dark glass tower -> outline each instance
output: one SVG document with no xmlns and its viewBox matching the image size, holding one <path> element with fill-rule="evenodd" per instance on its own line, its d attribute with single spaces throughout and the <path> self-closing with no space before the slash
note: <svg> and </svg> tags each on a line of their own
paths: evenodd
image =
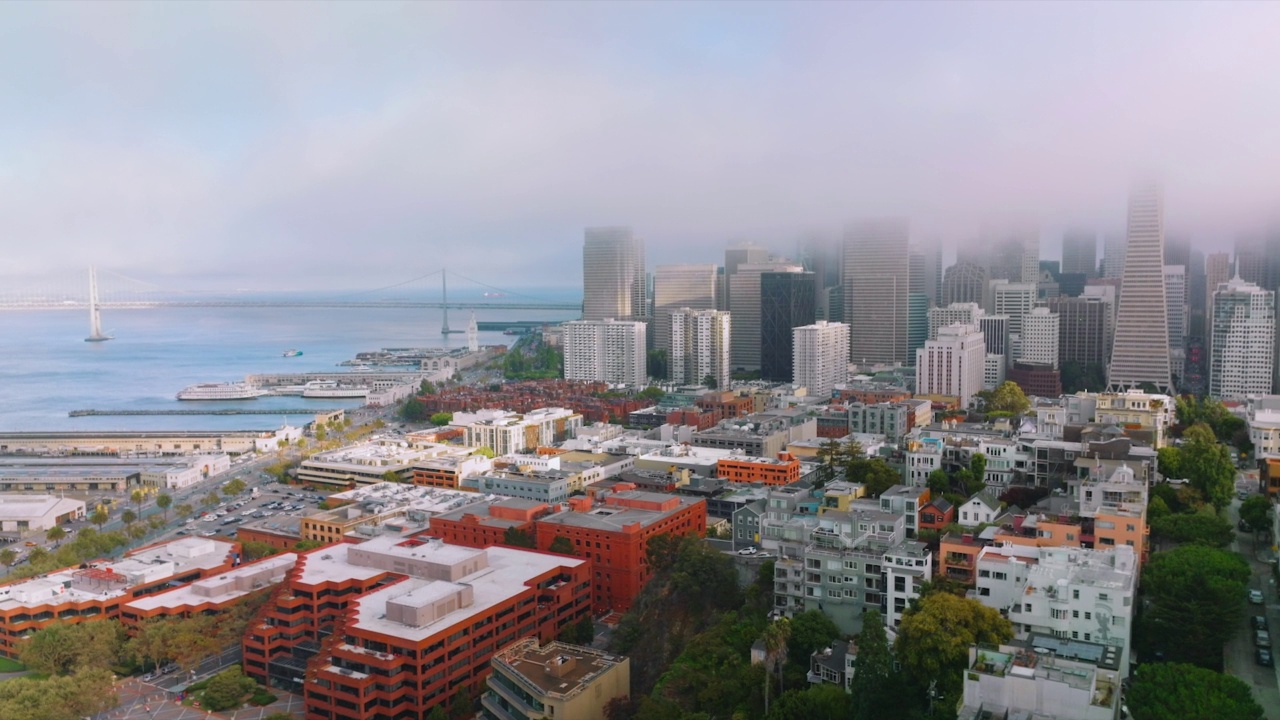
<svg viewBox="0 0 1280 720">
<path fill-rule="evenodd" d="M 768 272 L 761 274 L 761 379 L 779 382 L 791 382 L 793 378 L 793 328 L 814 324 L 816 317 L 816 294 L 813 273 Z"/>
</svg>

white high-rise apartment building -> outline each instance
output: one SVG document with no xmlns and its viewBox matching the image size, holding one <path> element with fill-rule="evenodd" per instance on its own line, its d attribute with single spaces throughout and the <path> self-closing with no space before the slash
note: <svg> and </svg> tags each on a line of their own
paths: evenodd
<svg viewBox="0 0 1280 720">
<path fill-rule="evenodd" d="M 608 318 L 601 320 L 583 320 L 564 323 L 564 348 L 565 380 L 595 381 L 643 388 L 647 382 L 646 361 L 646 323 L 639 321 L 624 321 Z"/>
<path fill-rule="evenodd" d="M 1181 378 L 1184 373 L 1186 351 L 1185 342 L 1188 318 L 1187 303 L 1187 277 L 1185 265 L 1165 265 L 1163 269 L 1166 300 L 1166 312 L 1168 319 L 1168 336 L 1171 370 L 1172 374 Z"/>
<path fill-rule="evenodd" d="M 1206 358 L 1212 356 L 1212 337 L 1213 297 L 1219 286 L 1232 278 L 1230 254 L 1226 253 L 1214 253 L 1206 256 L 1205 265 L 1206 272 L 1205 325 L 1205 349 Z"/>
<path fill-rule="evenodd" d="M 653 319 L 654 347 L 667 352 L 671 358 L 671 313 L 684 308 L 696 310 L 715 309 L 716 295 L 717 269 L 714 264 L 657 265 L 653 278 Z"/>
<path fill-rule="evenodd" d="M 1013 283 L 1002 280 L 994 280 L 989 283 L 990 302 L 987 309 L 989 314 L 1008 316 L 1009 354 L 1011 358 L 1020 357 L 1019 350 L 1022 334 L 1023 319 L 1035 307 L 1037 300 L 1037 285 L 1033 283 Z"/>
<path fill-rule="evenodd" d="M 1059 363 L 1060 316 L 1044 307 L 1037 307 L 1023 318 L 1020 361 L 1044 364 L 1058 369 Z"/>
<path fill-rule="evenodd" d="M 907 361 L 910 272 L 908 223 L 901 219 L 881 219 L 855 223 L 846 228 L 842 279 L 845 295 L 844 317 L 851 329 L 851 361 L 855 363 L 906 365 Z"/>
<path fill-rule="evenodd" d="M 983 334 L 973 325 L 958 324 L 939 328 L 938 339 L 926 341 L 925 346 L 917 351 L 917 394 L 954 396 L 959 398 L 961 407 L 967 407 L 971 398 L 983 389 L 986 360 L 986 349 Z"/>
<path fill-rule="evenodd" d="M 933 307 L 928 312 L 928 340 L 937 339 L 937 331 L 942 327 L 955 324 L 979 325 L 979 319 L 985 315 L 984 310 L 976 303 L 953 303 L 944 307 Z"/>
<path fill-rule="evenodd" d="M 1209 392 L 1211 396 L 1225 400 L 1241 400 L 1251 395 L 1265 395 L 1271 392 L 1275 358 L 1276 321 L 1274 293 L 1242 280 L 1238 276 L 1227 282 L 1220 284 L 1214 294 L 1213 309 Z"/>
<path fill-rule="evenodd" d="M 647 288 L 644 243 L 634 236 L 630 228 L 622 227 L 586 228 L 583 253 L 583 320 L 602 320 L 606 318 L 631 319 L 647 316 Z"/>
<path fill-rule="evenodd" d="M 1164 285 L 1163 260 L 1164 247 L 1163 202 L 1159 188 L 1151 184 L 1136 186 L 1129 197 L 1126 256 L 1111 360 L 1108 369 L 1108 390 L 1122 390 L 1149 384 L 1164 392 L 1172 392 L 1168 332 L 1167 301 Z"/>
<path fill-rule="evenodd" d="M 729 277 L 729 302 L 733 325 L 731 355 L 733 367 L 757 371 L 761 367 L 762 327 L 761 277 L 764 273 L 804 273 L 803 266 L 783 261 L 764 262 L 739 265 L 733 275 Z"/>
<path fill-rule="evenodd" d="M 1112 235 L 1105 238 L 1104 243 L 1104 262 L 1105 268 L 1104 277 L 1110 279 L 1119 279 L 1123 278 L 1125 263 L 1125 257 L 1127 253 L 1127 237 L 1119 235 Z"/>
<path fill-rule="evenodd" d="M 682 308 L 670 314 L 671 327 L 670 352 L 669 359 L 671 380 L 676 383 L 701 384 L 708 377 L 713 379 L 717 388 L 729 388 L 731 369 L 731 317 L 729 312 L 703 309 Z"/>
<path fill-rule="evenodd" d="M 830 397 L 836 385 L 846 382 L 850 339 L 850 329 L 848 324 L 819 321 L 811 325 L 793 328 L 793 373 L 794 383 L 807 388 L 809 396 L 821 398 Z"/>
</svg>

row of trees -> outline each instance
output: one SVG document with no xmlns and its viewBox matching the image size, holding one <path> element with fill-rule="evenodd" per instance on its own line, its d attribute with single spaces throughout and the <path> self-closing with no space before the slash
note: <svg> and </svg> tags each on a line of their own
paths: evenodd
<svg viewBox="0 0 1280 720">
<path fill-rule="evenodd" d="M 834 480 L 841 479 L 864 484 L 870 496 L 877 497 L 894 485 L 902 482 L 902 474 L 882 458 L 867 458 L 862 445 L 856 441 L 850 441 L 842 444 L 837 439 L 830 439 L 819 448 L 817 456 L 821 463 L 818 476 L 817 486 L 821 487 Z"/>
<path fill-rule="evenodd" d="M 1158 450 L 1158 462 L 1161 473 L 1167 478 L 1188 480 L 1189 487 L 1199 494 L 1199 498 L 1188 498 L 1188 505 L 1206 501 L 1219 509 L 1223 508 L 1230 502 L 1234 489 L 1236 470 L 1234 460 L 1229 449 L 1219 441 L 1210 426 L 1203 422 L 1198 422 L 1182 432 L 1182 445 L 1165 447 Z"/>
<path fill-rule="evenodd" d="M 1205 424 L 1220 442 L 1234 446 L 1241 453 L 1250 453 L 1254 449 L 1245 420 L 1227 409 L 1220 400 L 1209 398 L 1199 398 L 1192 396 L 1180 396 L 1175 403 L 1176 424 L 1172 429 L 1174 436 L 1181 436 L 1185 430 L 1199 424 Z"/>
</svg>

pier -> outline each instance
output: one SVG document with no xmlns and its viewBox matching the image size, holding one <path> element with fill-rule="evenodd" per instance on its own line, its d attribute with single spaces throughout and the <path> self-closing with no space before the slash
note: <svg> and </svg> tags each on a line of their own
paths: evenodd
<svg viewBox="0 0 1280 720">
<path fill-rule="evenodd" d="M 89 409 L 71 410 L 68 417 L 114 416 L 198 416 L 221 415 L 225 416 L 238 415 L 319 415 L 340 412 L 340 409 L 323 409 L 319 408 L 301 409 L 297 408 L 275 409 L 251 408 L 211 408 L 207 409 L 156 409 L 152 410 L 104 409 Z"/>
</svg>

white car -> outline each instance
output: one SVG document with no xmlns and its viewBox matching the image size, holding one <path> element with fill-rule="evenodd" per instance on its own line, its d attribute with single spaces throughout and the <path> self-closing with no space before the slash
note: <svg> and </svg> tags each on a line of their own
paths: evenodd
<svg viewBox="0 0 1280 720">
<path fill-rule="evenodd" d="M 737 551 L 737 554 L 746 556 L 749 555 L 753 555 L 757 554 L 758 550 L 755 546 L 751 546 Z"/>
<path fill-rule="evenodd" d="M 1264 597 L 1262 591 L 1257 589 L 1251 589 L 1249 592 L 1249 601 L 1250 603 L 1259 605 L 1264 603 Z"/>
<path fill-rule="evenodd" d="M 218 519 L 216 515 L 206 515 L 201 519 L 205 522 L 212 522 Z"/>
</svg>

